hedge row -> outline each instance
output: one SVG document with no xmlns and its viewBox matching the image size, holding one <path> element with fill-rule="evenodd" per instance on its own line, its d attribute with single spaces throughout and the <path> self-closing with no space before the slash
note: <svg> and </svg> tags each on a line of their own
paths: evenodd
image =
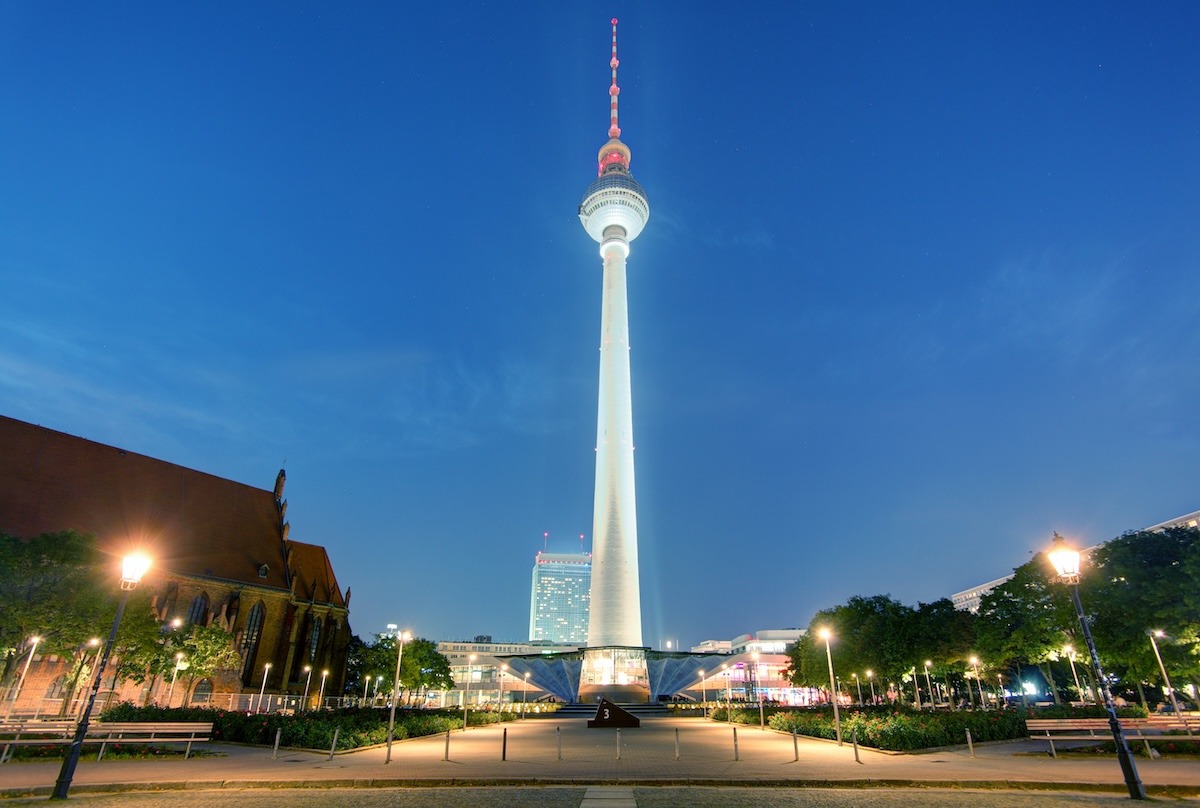
<svg viewBox="0 0 1200 808">
<path fill-rule="evenodd" d="M 213 722 L 213 740 L 220 741 L 264 745 L 272 744 L 279 729 L 281 746 L 328 750 L 333 744 L 334 732 L 338 729 L 337 750 L 346 750 L 383 743 L 387 740 L 388 710 L 359 708 L 288 715 L 276 713 L 258 714 L 199 707 L 168 708 L 160 707 L 141 707 L 123 702 L 105 711 L 100 718 L 105 721 L 181 721 Z M 393 738 L 400 739 L 438 734 L 463 727 L 461 712 L 453 710 L 417 710 L 399 709 L 396 713 Z M 474 726 L 516 720 L 511 713 L 468 712 L 468 725 Z"/>
<path fill-rule="evenodd" d="M 842 737 L 849 740 L 856 732 L 858 743 L 865 746 L 894 751 L 911 751 L 966 743 L 966 731 L 970 730 L 973 742 L 1017 739 L 1027 736 L 1024 714 L 1017 710 L 994 711 L 923 712 L 902 709 L 860 710 L 852 709 L 841 712 Z M 816 737 L 834 739 L 836 734 L 832 711 L 823 708 L 777 712 L 769 718 L 769 725 L 775 729 Z"/>
</svg>

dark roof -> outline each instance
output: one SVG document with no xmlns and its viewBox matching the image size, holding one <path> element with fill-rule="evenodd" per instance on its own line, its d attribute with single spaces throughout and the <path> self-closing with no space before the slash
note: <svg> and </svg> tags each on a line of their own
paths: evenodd
<svg viewBox="0 0 1200 808">
<path fill-rule="evenodd" d="M 336 606 L 346 606 L 325 547 L 288 540 L 287 545 L 291 553 L 291 567 L 295 582 L 295 594 L 298 599 L 332 604 Z"/>
<path fill-rule="evenodd" d="M 135 546 L 144 547 L 161 570 L 283 589 L 288 589 L 281 520 L 274 492 L 257 488 L 31 424 L 0 416 L 0 532 L 23 537 L 70 529 L 96 535 L 101 550 L 120 556 Z M 325 602 L 341 602 L 332 570 L 322 548 L 296 543 L 303 566 L 311 579 L 310 549 L 319 551 L 326 573 L 318 579 L 337 594 Z M 259 574 L 265 564 L 265 578 Z"/>
</svg>

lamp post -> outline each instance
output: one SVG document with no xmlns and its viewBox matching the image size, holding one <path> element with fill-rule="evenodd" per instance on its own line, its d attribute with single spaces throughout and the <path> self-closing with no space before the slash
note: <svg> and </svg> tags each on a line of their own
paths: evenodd
<svg viewBox="0 0 1200 808">
<path fill-rule="evenodd" d="M 931 709 L 935 709 L 937 705 L 937 700 L 931 682 L 930 671 L 932 663 L 930 659 L 924 662 L 924 670 L 927 681 L 927 690 L 929 697 L 930 705 Z"/>
<path fill-rule="evenodd" d="M 755 669 L 754 673 L 756 694 L 758 698 L 758 704 L 760 715 L 760 730 L 765 731 L 765 720 L 761 682 L 761 670 L 759 662 L 760 657 L 760 653 L 756 651 L 752 655 Z"/>
<path fill-rule="evenodd" d="M 699 672 L 702 682 L 702 707 L 704 718 L 707 718 L 707 704 L 706 685 L 705 672 L 702 668 Z"/>
<path fill-rule="evenodd" d="M 876 695 L 873 682 L 873 670 L 867 670 L 866 674 L 868 678 L 870 686 L 870 690 L 872 698 L 872 704 L 873 706 L 877 703 Z"/>
<path fill-rule="evenodd" d="M 319 691 L 318 704 L 319 709 L 323 708 L 323 696 L 329 671 L 323 669 L 322 674 L 321 683 Z"/>
<path fill-rule="evenodd" d="M 1171 699 L 1175 717 L 1182 717 L 1174 690 L 1168 676 L 1160 653 L 1155 638 L 1157 637 L 1162 638 L 1166 634 L 1161 630 L 1154 630 L 1146 632 L 1149 637 L 1157 660 L 1164 679 L 1165 685 Z M 1187 718 L 1182 718 L 1187 728 Z M 1191 730 L 1188 726 L 1188 733 L 1191 734 Z"/>
<path fill-rule="evenodd" d="M 522 707 L 521 716 L 524 720 L 525 715 L 527 700 L 528 685 L 530 674 L 527 670 L 524 674 L 524 683 L 522 693 Z"/>
<path fill-rule="evenodd" d="M 1131 799 L 1146 800 L 1147 796 L 1121 728 L 1109 686 L 1104 674 L 1078 590 L 1080 575 L 1080 552 L 1066 543 L 1056 531 L 1053 536 L 1053 545 L 1047 556 L 1061 581 L 1068 587 L 1089 652 L 1096 681 L 1102 695 L 1118 758 Z"/>
<path fill-rule="evenodd" d="M 503 663 L 500 667 L 498 677 L 499 686 L 498 689 L 498 700 L 497 707 L 498 711 L 503 711 L 503 696 L 504 676 L 508 667 L 506 663 Z"/>
<path fill-rule="evenodd" d="M 863 707 L 863 698 L 861 688 L 861 682 L 857 673 L 857 672 L 852 673 L 852 674 L 856 687 L 858 698 L 858 703 L 859 707 Z"/>
<path fill-rule="evenodd" d="M 982 681 L 979 670 L 979 659 L 973 655 L 969 661 L 973 668 L 979 691 L 981 704 L 984 711 L 988 709 L 987 704 L 982 685 Z"/>
<path fill-rule="evenodd" d="M 1064 650 L 1067 653 L 1074 680 L 1081 702 L 1086 702 L 1087 700 L 1079 680 L 1074 660 L 1075 656 L 1073 646 L 1067 645 Z"/>
<path fill-rule="evenodd" d="M 832 661 L 830 646 L 831 633 L 828 628 L 821 628 L 818 632 L 819 637 L 824 640 L 827 654 L 827 658 L 830 680 L 833 709 L 835 724 L 835 732 L 838 745 L 842 746 L 842 737 L 840 723 L 840 717 L 836 694 L 836 689 L 834 669 Z"/>
<path fill-rule="evenodd" d="M 118 628 L 129 598 L 129 593 L 138 586 L 151 564 L 149 557 L 140 553 L 134 553 L 124 558 L 122 563 L 121 596 L 107 642 L 104 646 L 97 667 L 97 673 L 93 683 L 85 709 L 77 725 L 75 735 L 68 749 L 52 794 L 52 799 L 66 799 L 73 776 L 79 760 L 83 742 L 87 732 L 91 713 L 98 693 L 103 671 L 115 642 Z"/>
<path fill-rule="evenodd" d="M 727 685 L 727 723 L 732 724 L 732 693 L 731 682 L 732 672 L 728 665 L 724 663 L 721 666 L 725 673 Z"/>
<path fill-rule="evenodd" d="M 6 719 L 10 714 L 13 709 L 21 691 L 29 668 L 37 646 L 42 639 L 38 636 L 32 636 L 30 639 L 30 651 L 16 687 L 13 691 L 12 695 L 5 713 Z"/>
<path fill-rule="evenodd" d="M 921 710 L 923 706 L 920 697 L 919 691 L 918 676 L 914 665 L 911 670 L 911 673 L 913 678 L 915 702 L 915 707 L 917 710 Z"/>
<path fill-rule="evenodd" d="M 473 662 L 476 658 L 475 653 L 468 656 L 468 662 L 466 679 L 464 683 L 463 696 L 463 733 L 467 730 L 468 711 L 467 700 L 468 693 L 470 688 Z"/>
<path fill-rule="evenodd" d="M 264 670 L 257 704 L 254 712 L 262 712 L 262 705 L 268 673 L 272 663 L 269 662 L 264 664 Z"/>
<path fill-rule="evenodd" d="M 303 669 L 306 674 L 306 678 L 304 691 L 301 704 L 301 709 L 302 711 L 307 709 L 307 701 L 311 679 L 312 671 L 312 665 L 305 665 Z"/>
<path fill-rule="evenodd" d="M 183 662 L 184 655 L 181 651 L 175 654 L 175 663 L 171 681 L 167 696 L 167 708 L 170 708 L 173 695 L 173 690 L 176 682 L 177 676 Z"/>
<path fill-rule="evenodd" d="M 402 656 L 404 643 L 409 636 L 407 632 L 401 632 L 396 624 L 387 624 L 388 630 L 395 632 L 397 647 L 397 660 L 390 706 L 387 739 L 387 751 L 384 764 L 390 763 L 392 750 L 393 735 L 396 706 L 399 696 L 399 688 Z"/>
</svg>

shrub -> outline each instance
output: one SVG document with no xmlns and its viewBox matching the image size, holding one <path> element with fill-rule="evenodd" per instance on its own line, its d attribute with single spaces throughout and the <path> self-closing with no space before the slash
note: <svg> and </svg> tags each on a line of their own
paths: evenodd
<svg viewBox="0 0 1200 808">
<path fill-rule="evenodd" d="M 849 710 L 841 715 L 843 740 L 850 738 L 857 732 L 858 744 L 893 751 L 908 751 L 963 744 L 969 728 L 974 741 L 1006 740 L 1026 737 L 1024 717 L 1019 711 L 1002 711 L 920 712 L 902 708 L 874 710 Z M 831 709 L 781 711 L 769 719 L 771 728 L 821 738 L 836 738 L 836 732 Z"/>
</svg>

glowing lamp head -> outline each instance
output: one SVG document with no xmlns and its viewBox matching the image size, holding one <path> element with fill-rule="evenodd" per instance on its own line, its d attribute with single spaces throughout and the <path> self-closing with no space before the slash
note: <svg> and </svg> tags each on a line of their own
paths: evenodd
<svg viewBox="0 0 1200 808">
<path fill-rule="evenodd" d="M 974 666 L 978 664 L 978 658 L 974 656 L 973 656 L 969 658 L 969 663 Z"/>
<path fill-rule="evenodd" d="M 121 583 L 122 589 L 133 589 L 139 584 L 151 565 L 151 559 L 145 553 L 135 552 L 124 557 L 122 561 L 122 576 Z"/>
<path fill-rule="evenodd" d="M 1158 638 L 1162 638 L 1166 636 L 1164 631 L 1160 629 L 1156 629 L 1149 632 L 1152 636 Z"/>
<path fill-rule="evenodd" d="M 1053 542 L 1050 550 L 1046 553 L 1047 557 L 1059 578 L 1068 583 L 1077 582 L 1080 574 L 1080 551 L 1069 545 L 1062 536 L 1055 532 L 1053 536 Z"/>
<path fill-rule="evenodd" d="M 823 627 L 817 630 L 818 636 L 823 640 L 827 642 L 832 638 L 832 633 L 827 627 Z"/>
</svg>

